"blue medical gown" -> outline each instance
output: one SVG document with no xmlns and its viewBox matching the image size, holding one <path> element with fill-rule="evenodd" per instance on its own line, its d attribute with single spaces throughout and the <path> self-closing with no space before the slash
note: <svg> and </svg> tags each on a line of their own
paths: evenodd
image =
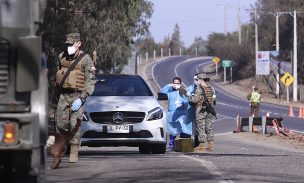
<svg viewBox="0 0 304 183">
<path fill-rule="evenodd" d="M 161 90 L 162 93 L 166 93 L 168 97 L 168 104 L 167 123 L 167 127 L 166 129 L 168 134 L 176 136 L 178 134 L 183 133 L 187 134 L 192 135 L 192 122 L 194 118 L 192 114 L 193 113 L 192 108 L 189 104 L 189 102 L 188 98 L 180 95 L 178 91 L 174 90 L 169 84 L 164 86 Z"/>
<path fill-rule="evenodd" d="M 195 123 L 195 113 L 196 109 L 195 106 L 194 106 L 189 103 L 188 114 L 188 120 L 192 122 L 193 124 L 194 127 L 196 125 L 194 125 Z M 186 89 L 188 95 L 194 94 L 196 89 L 196 87 L 193 83 L 192 85 L 189 85 Z"/>
</svg>

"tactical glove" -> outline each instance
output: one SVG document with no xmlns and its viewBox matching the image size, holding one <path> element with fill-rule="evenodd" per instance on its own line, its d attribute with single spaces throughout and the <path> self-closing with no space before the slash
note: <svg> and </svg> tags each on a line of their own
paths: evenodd
<svg viewBox="0 0 304 183">
<path fill-rule="evenodd" d="M 73 112 L 78 111 L 82 104 L 82 102 L 80 98 L 78 98 L 72 103 L 71 108 L 71 109 Z"/>
</svg>

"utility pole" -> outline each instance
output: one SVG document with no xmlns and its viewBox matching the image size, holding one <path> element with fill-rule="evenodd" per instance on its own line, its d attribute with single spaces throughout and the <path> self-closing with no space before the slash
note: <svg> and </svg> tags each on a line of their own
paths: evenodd
<svg viewBox="0 0 304 183">
<path fill-rule="evenodd" d="M 277 12 L 276 15 L 276 51 L 279 52 L 279 19 L 280 13 Z M 276 82 L 276 93 L 278 96 L 280 91 L 279 82 Z M 276 81 L 279 81 L 280 71 L 280 67 L 277 69 L 279 69 L 277 74 L 276 75 Z"/>
<path fill-rule="evenodd" d="M 278 12 L 276 12 L 276 51 L 279 51 L 279 16 L 282 15 Z"/>
<path fill-rule="evenodd" d="M 230 4 L 219 4 L 215 6 L 219 6 L 224 7 L 224 33 L 226 37 L 227 35 L 227 6 Z"/>
<path fill-rule="evenodd" d="M 241 32 L 241 27 L 240 12 L 240 3 L 238 0 L 238 29 L 239 41 L 239 45 L 241 45 L 241 37 L 242 39 Z"/>
<path fill-rule="evenodd" d="M 274 13 L 270 13 L 273 14 L 275 16 L 276 20 L 276 50 L 279 54 L 280 45 L 279 40 L 279 16 L 283 14 L 285 14 L 288 12 L 276 12 Z M 276 94 L 279 95 L 280 89 L 279 82 L 276 82 Z M 278 73 L 276 75 L 276 81 L 279 81 L 280 77 L 280 66 L 278 69 Z"/>
<path fill-rule="evenodd" d="M 224 25 L 224 33 L 226 37 L 227 35 L 227 7 L 225 4 L 224 9 L 224 13 L 225 11 L 224 16 L 224 20 L 225 18 Z"/>
<path fill-rule="evenodd" d="M 293 52 L 294 50 L 293 55 L 293 75 L 294 79 L 293 86 L 293 101 L 295 102 L 299 101 L 297 99 L 297 14 L 296 10 L 294 10 L 293 14 L 294 15 L 290 14 L 294 17 L 294 41 L 293 45 L 294 43 Z"/>
<path fill-rule="evenodd" d="M 256 66 L 256 62 L 258 57 L 257 53 L 258 55 L 258 33 L 257 18 L 257 9 L 255 9 L 255 64 Z M 258 81 L 257 80 L 258 80 L 258 76 L 256 75 L 256 85 L 258 85 Z M 257 70 L 257 65 L 256 68 Z M 257 74 L 257 71 L 256 72 Z"/>
</svg>

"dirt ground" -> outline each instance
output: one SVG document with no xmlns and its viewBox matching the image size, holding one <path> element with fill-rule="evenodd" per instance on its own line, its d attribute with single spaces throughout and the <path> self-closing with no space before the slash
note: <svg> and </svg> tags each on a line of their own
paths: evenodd
<svg viewBox="0 0 304 183">
<path fill-rule="evenodd" d="M 272 133 L 265 135 L 264 135 L 260 133 L 240 132 L 242 133 L 233 133 L 235 134 L 229 136 L 230 139 L 233 139 L 237 141 L 245 141 L 252 144 L 260 145 L 279 149 L 282 149 L 294 152 L 303 152 L 304 154 L 304 137 L 303 135 L 303 140 L 301 141 L 287 137 L 280 136 L 273 133 Z"/>
</svg>

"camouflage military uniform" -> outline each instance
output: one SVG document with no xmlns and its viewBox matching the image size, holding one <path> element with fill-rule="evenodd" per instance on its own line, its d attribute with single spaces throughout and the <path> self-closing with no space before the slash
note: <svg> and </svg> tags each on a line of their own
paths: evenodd
<svg viewBox="0 0 304 183">
<path fill-rule="evenodd" d="M 207 138 L 208 143 L 209 142 L 214 140 L 214 135 L 211 128 L 213 115 L 208 113 L 204 110 L 204 106 L 202 105 L 204 100 L 204 96 L 203 93 L 205 92 L 203 88 L 198 86 L 195 91 L 194 95 L 190 96 L 189 99 L 190 102 L 196 104 L 196 113 L 195 111 L 196 119 L 196 124 L 195 122 L 196 129 L 198 133 L 198 137 L 199 143 L 204 143 L 206 138 Z"/>
<path fill-rule="evenodd" d="M 84 111 L 82 104 L 78 111 L 72 112 L 71 107 L 72 103 L 79 97 L 83 99 L 92 94 L 94 90 L 94 82 L 95 76 L 94 74 L 95 68 L 92 60 L 87 53 L 81 60 L 81 69 L 85 76 L 84 83 L 84 87 L 83 91 L 71 90 L 70 88 L 69 90 L 61 89 L 61 92 L 57 106 L 56 113 L 56 130 L 60 133 L 68 131 L 75 127 L 77 118 L 78 119 L 82 120 Z M 80 145 L 81 133 L 79 129 L 75 136 L 71 139 L 70 144 Z M 73 35 L 71 36 L 67 36 L 67 40 L 66 43 L 72 44 L 77 40 L 73 40 Z M 59 62 L 63 54 L 62 52 L 60 55 Z M 81 50 L 78 56 L 83 53 Z M 74 62 L 77 58 L 73 58 Z"/>
</svg>

